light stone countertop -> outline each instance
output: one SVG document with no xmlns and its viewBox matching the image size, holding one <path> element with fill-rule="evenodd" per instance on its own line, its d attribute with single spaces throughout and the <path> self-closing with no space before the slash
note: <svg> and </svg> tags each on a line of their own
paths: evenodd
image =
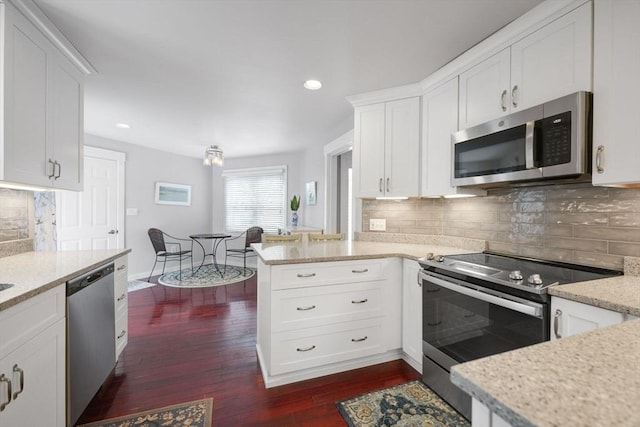
<svg viewBox="0 0 640 427">
<path fill-rule="evenodd" d="M 550 287 L 548 291 L 550 295 L 560 297 L 594 306 L 619 312 L 631 314 L 640 317 L 640 276 L 618 276 L 609 278 L 568 284 Z"/>
<path fill-rule="evenodd" d="M 487 406 L 490 410 L 515 426 L 640 426 L 640 413 L 638 409 L 640 400 L 640 318 L 620 324 L 557 340 L 531 346 L 454 366 L 451 373 L 452 382 Z"/>
<path fill-rule="evenodd" d="M 110 262 L 123 255 L 129 253 L 130 249 L 112 250 L 65 251 L 39 252 L 26 252 L 21 254 L 0 258 L 0 283 L 12 283 L 13 287 L 0 291 L 0 311 L 4 310 L 69 280 Z"/>
<path fill-rule="evenodd" d="M 416 259 L 424 257 L 430 252 L 435 254 L 446 255 L 472 252 L 475 250 L 436 245 L 361 241 L 348 241 L 306 242 L 280 242 L 252 244 L 257 254 L 265 264 L 269 265 L 322 262 L 380 258 L 389 257 L 402 257 L 410 259 Z M 479 248 L 476 252 L 483 250 Z"/>
</svg>

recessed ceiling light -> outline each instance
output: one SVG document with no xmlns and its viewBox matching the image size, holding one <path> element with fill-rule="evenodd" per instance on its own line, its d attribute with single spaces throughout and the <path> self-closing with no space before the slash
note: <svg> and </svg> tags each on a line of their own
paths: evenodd
<svg viewBox="0 0 640 427">
<path fill-rule="evenodd" d="M 322 87 L 322 83 L 320 81 L 316 80 L 307 80 L 306 82 L 305 80 L 304 86 L 306 89 L 313 90 L 317 90 L 321 88 Z"/>
<path fill-rule="evenodd" d="M 125 123 L 117 123 L 116 122 L 115 127 L 122 129 L 129 129 L 130 127 L 130 125 Z"/>
</svg>

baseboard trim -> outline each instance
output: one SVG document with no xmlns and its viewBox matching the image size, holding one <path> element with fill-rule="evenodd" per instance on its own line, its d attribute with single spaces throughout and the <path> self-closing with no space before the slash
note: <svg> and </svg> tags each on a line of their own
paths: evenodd
<svg viewBox="0 0 640 427">
<path fill-rule="evenodd" d="M 259 345 L 256 345 L 257 354 L 263 377 L 266 389 L 278 386 L 315 378 L 337 373 L 365 367 L 395 360 L 403 359 L 402 355 L 403 353 L 401 349 L 395 349 L 382 353 L 341 362 L 333 363 L 314 368 L 310 368 L 288 373 L 271 376 L 267 375 L 267 371 Z"/>
</svg>

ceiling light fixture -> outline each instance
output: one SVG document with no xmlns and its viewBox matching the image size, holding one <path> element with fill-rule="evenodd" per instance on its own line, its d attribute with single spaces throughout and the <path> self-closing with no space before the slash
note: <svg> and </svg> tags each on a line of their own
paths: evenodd
<svg viewBox="0 0 640 427">
<path fill-rule="evenodd" d="M 115 127 L 122 129 L 130 129 L 130 125 L 125 123 L 117 123 L 116 122 Z"/>
<path fill-rule="evenodd" d="M 223 150 L 216 145 L 211 145 L 206 149 L 203 164 L 208 166 L 213 165 L 223 167 Z"/>
<path fill-rule="evenodd" d="M 320 81 L 316 80 L 308 80 L 304 82 L 304 87 L 309 90 L 317 90 L 321 88 L 322 87 L 322 83 Z"/>
</svg>

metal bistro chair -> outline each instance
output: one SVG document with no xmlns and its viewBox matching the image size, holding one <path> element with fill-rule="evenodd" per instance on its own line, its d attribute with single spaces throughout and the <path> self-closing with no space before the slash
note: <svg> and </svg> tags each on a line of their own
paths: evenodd
<svg viewBox="0 0 640 427">
<path fill-rule="evenodd" d="M 233 238 L 225 239 L 225 266 L 227 265 L 226 258 L 229 257 L 243 257 L 243 275 L 246 275 L 247 269 L 246 264 L 247 256 L 255 256 L 255 252 L 251 246 L 252 243 L 260 243 L 261 241 L 264 230 L 260 227 L 254 226 L 256 227 L 251 227 L 241 234 Z M 228 248 L 228 242 L 241 238 L 243 235 L 245 239 L 244 247 L 240 248 Z"/>
<path fill-rule="evenodd" d="M 158 261 L 163 261 L 162 275 L 164 273 L 167 261 L 173 261 L 178 260 L 180 270 L 178 276 L 179 280 L 181 280 L 182 264 L 182 260 L 187 259 L 191 259 L 191 263 L 192 275 L 194 270 L 193 265 L 192 249 L 193 241 L 190 239 L 176 238 L 156 228 L 151 228 L 147 231 L 155 252 L 155 261 L 149 277 L 147 281 L 149 282 Z M 167 251 L 166 244 L 167 243 L 178 245 L 178 251 Z M 191 242 L 191 250 L 183 250 L 180 241 Z M 165 242 L 165 236 L 171 241 Z"/>
</svg>

